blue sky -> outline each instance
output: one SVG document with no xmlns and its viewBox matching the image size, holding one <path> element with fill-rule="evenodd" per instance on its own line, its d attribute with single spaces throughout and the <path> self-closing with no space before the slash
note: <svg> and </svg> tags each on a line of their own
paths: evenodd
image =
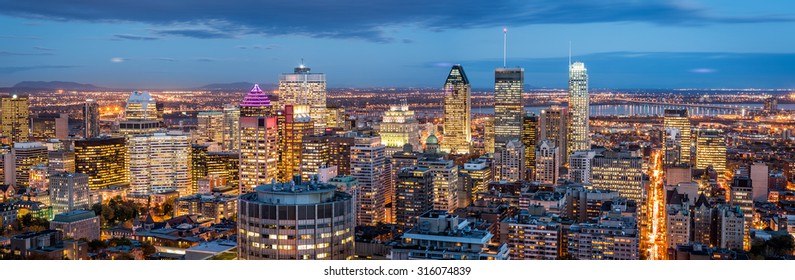
<svg viewBox="0 0 795 280">
<path fill-rule="evenodd" d="M 451 64 L 462 63 L 474 87 L 493 88 L 493 69 L 502 65 L 502 27 L 508 27 L 508 65 L 526 67 L 526 84 L 538 87 L 566 87 L 566 65 L 569 40 L 575 60 L 582 60 L 589 70 L 592 88 L 709 88 L 720 87 L 795 88 L 795 35 L 795 2 L 785 0 L 753 1 L 725 0 L 606 0 L 602 1 L 504 0 L 500 1 L 448 0 L 425 1 L 319 0 L 312 1 L 122 0 L 118 1 L 0 0 L 0 86 L 9 86 L 23 80 L 72 81 L 111 87 L 146 88 L 194 87 L 212 83 L 239 82 L 276 83 L 279 73 L 291 71 L 302 59 L 316 72 L 326 73 L 330 87 L 441 87 Z"/>
</svg>

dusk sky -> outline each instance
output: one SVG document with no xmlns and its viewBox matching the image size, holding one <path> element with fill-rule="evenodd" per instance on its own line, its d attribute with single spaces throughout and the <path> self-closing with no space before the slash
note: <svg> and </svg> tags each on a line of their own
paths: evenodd
<svg viewBox="0 0 795 280">
<path fill-rule="evenodd" d="M 584 62 L 589 71 L 591 88 L 711 88 L 720 87 L 795 88 L 795 2 L 788 0 L 749 1 L 733 0 L 618 0 L 592 1 L 508 0 L 504 1 L 434 0 L 373 1 L 369 0 L 326 0 L 304 1 L 132 0 L 110 1 L 84 0 L 0 0 L 0 86 L 11 86 L 20 81 L 71 81 L 109 87 L 152 88 L 196 87 L 212 83 L 241 82 L 276 83 L 281 72 L 289 72 L 303 60 L 315 72 L 327 73 L 329 87 L 441 87 L 451 64 L 462 64 L 475 88 L 493 88 L 493 68 L 502 66 L 502 27 L 508 27 L 508 66 L 524 66 L 526 84 L 536 87 L 566 87 L 567 77 L 567 54 L 570 40 L 574 59 Z"/>
</svg>

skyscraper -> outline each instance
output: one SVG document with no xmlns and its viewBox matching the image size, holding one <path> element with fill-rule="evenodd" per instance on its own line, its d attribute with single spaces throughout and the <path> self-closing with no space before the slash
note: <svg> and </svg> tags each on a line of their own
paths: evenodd
<svg viewBox="0 0 795 280">
<path fill-rule="evenodd" d="M 582 150 L 580 151 L 576 151 L 570 156 L 569 161 L 569 180 L 579 183 L 587 184 L 591 184 L 591 179 L 592 169 L 591 167 L 592 161 L 595 156 L 595 152 L 590 150 Z"/>
<path fill-rule="evenodd" d="M 78 173 L 88 174 L 89 187 L 92 191 L 106 188 L 112 185 L 128 183 L 126 160 L 127 151 L 124 138 L 120 138 L 100 137 L 75 141 L 75 171 Z"/>
<path fill-rule="evenodd" d="M 495 114 L 494 129 L 495 149 L 504 148 L 509 141 L 522 139 L 523 102 L 524 80 L 524 68 L 497 68 L 495 71 Z"/>
<path fill-rule="evenodd" d="M 589 127 L 589 102 L 588 81 L 587 70 L 582 62 L 575 62 L 569 66 L 569 111 L 570 115 L 568 133 L 568 148 L 566 152 L 567 157 L 575 151 L 582 150 L 590 150 Z"/>
<path fill-rule="evenodd" d="M 303 137 L 308 135 L 312 135 L 314 127 L 313 122 L 309 115 L 309 107 L 305 105 L 298 105 L 286 104 L 284 109 L 278 112 L 277 120 L 279 135 L 279 158 L 278 162 L 279 170 L 278 182 L 286 182 L 292 180 L 294 174 L 301 174 L 301 165 Z"/>
<path fill-rule="evenodd" d="M 705 169 L 710 166 L 717 172 L 718 180 L 722 181 L 725 180 L 725 174 L 727 157 L 726 152 L 726 141 L 725 136 L 721 135 L 721 131 L 716 129 L 703 129 L 698 131 L 696 146 L 696 169 Z"/>
<path fill-rule="evenodd" d="M 302 64 L 298 67 L 294 68 L 294 73 L 285 73 L 280 75 L 279 86 L 279 109 L 283 109 L 285 105 L 291 104 L 296 105 L 309 105 L 309 114 L 314 124 L 314 134 L 322 133 L 326 126 L 326 78 L 324 73 L 310 73 L 310 69 Z"/>
<path fill-rule="evenodd" d="M 555 147 L 561 148 L 561 160 L 567 162 L 568 158 L 565 152 L 568 143 L 567 134 L 569 114 L 567 109 L 555 106 L 542 110 L 539 118 L 538 137 L 538 143 L 544 140 L 549 140 L 553 142 Z"/>
<path fill-rule="evenodd" d="M 2 119 L 0 120 L 0 124 L 2 128 L 2 135 L 10 138 L 13 143 L 22 142 L 27 142 L 29 135 L 29 117 L 28 96 L 20 96 L 16 95 L 4 96 L 0 99 L 0 105 L 2 113 Z"/>
<path fill-rule="evenodd" d="M 427 157 L 418 161 L 417 166 L 430 169 L 429 170 L 433 175 L 433 210 L 443 210 L 451 213 L 458 208 L 459 180 L 459 166 L 454 164 L 453 160 L 448 160 L 438 157 Z"/>
<path fill-rule="evenodd" d="M 410 144 L 415 149 L 419 150 L 420 146 L 419 136 L 419 125 L 415 117 L 414 111 L 410 110 L 405 99 L 402 99 L 400 105 L 392 105 L 389 110 L 384 113 L 384 116 L 379 128 L 379 132 L 382 142 L 386 147 L 386 152 L 388 157 L 397 152 L 402 151 L 404 144 Z"/>
<path fill-rule="evenodd" d="M 355 137 L 355 143 L 350 149 L 350 168 L 351 176 L 357 179 L 359 183 L 359 188 L 356 199 L 357 211 L 357 225 L 368 225 L 372 226 L 385 221 L 387 215 L 385 206 L 389 193 L 388 186 L 386 181 L 389 174 L 386 169 L 386 165 L 385 147 L 381 142 L 380 137 L 375 136 L 365 137 Z"/>
<path fill-rule="evenodd" d="M 47 167 L 48 161 L 48 152 L 46 147 L 40 142 L 18 142 L 13 145 L 11 153 L 12 158 L 14 161 L 15 170 L 14 174 L 15 180 L 15 187 L 20 188 L 28 187 L 29 183 L 31 168 L 41 164 Z"/>
<path fill-rule="evenodd" d="M 50 177 L 50 199 L 53 209 L 53 214 L 58 214 L 68 212 L 75 210 L 85 210 L 90 208 L 89 201 L 89 195 L 88 176 L 80 173 L 60 173 L 54 174 Z"/>
<path fill-rule="evenodd" d="M 524 180 L 531 180 L 533 176 L 532 176 L 535 165 L 535 151 L 538 141 L 538 129 L 539 121 L 538 117 L 534 114 L 529 114 L 523 116 L 522 137 L 522 143 L 525 148 L 525 169 L 527 173 Z"/>
<path fill-rule="evenodd" d="M 197 128 L 194 137 L 199 143 L 212 142 L 222 146 L 224 139 L 224 116 L 223 112 L 217 111 L 207 111 L 197 113 Z"/>
<path fill-rule="evenodd" d="M 318 174 L 321 168 L 329 166 L 330 160 L 330 152 L 329 137 L 321 135 L 309 135 L 302 138 L 302 148 L 300 172 L 302 179 L 307 181 L 311 179 L 313 176 Z"/>
<path fill-rule="evenodd" d="M 135 90 L 129 97 L 126 104 L 124 114 L 125 119 L 119 122 L 119 133 L 124 136 L 144 134 L 149 134 L 159 131 L 162 120 L 157 109 L 158 105 L 155 100 L 148 91 L 139 92 Z"/>
<path fill-rule="evenodd" d="M 396 224 L 403 229 L 407 229 L 416 226 L 417 217 L 429 210 L 433 209 L 433 175 L 428 168 L 414 166 L 400 169 L 396 175 L 395 203 L 396 205 Z"/>
<path fill-rule="evenodd" d="M 559 176 L 559 172 L 561 161 L 561 153 L 559 147 L 555 146 L 555 143 L 550 140 L 543 140 L 536 149 L 535 178 L 536 181 L 546 184 L 556 184 Z"/>
<path fill-rule="evenodd" d="M 83 115 L 84 137 L 86 139 L 95 137 L 99 136 L 100 130 L 99 121 L 100 117 L 99 112 L 99 106 L 95 99 L 86 99 L 83 109 Z"/>
<path fill-rule="evenodd" d="M 496 149 L 495 162 L 497 169 L 495 176 L 495 180 L 502 181 L 510 181 L 508 182 L 520 181 L 524 179 L 526 172 L 525 168 L 526 168 L 524 161 L 526 157 L 525 152 L 525 148 L 521 142 L 517 139 L 512 139 L 504 147 Z"/>
<path fill-rule="evenodd" d="M 270 116 L 273 112 L 273 107 L 269 98 L 260 88 L 258 84 L 255 84 L 250 91 L 244 98 L 240 103 L 239 112 L 239 117 L 266 117 Z"/>
<path fill-rule="evenodd" d="M 190 157 L 191 153 L 191 147 L 188 135 L 180 132 L 170 132 L 168 133 L 156 133 L 152 135 L 138 135 L 130 137 L 127 142 L 129 163 L 128 167 L 129 171 L 131 192 L 138 194 L 152 194 L 156 188 L 168 188 L 179 192 L 180 196 L 186 196 L 192 194 L 190 177 L 191 173 Z"/>
<path fill-rule="evenodd" d="M 256 186 L 268 183 L 278 178 L 278 136 L 277 121 L 276 117 L 268 117 L 261 116 L 257 117 L 241 117 L 240 120 L 240 183 L 239 190 L 240 194 L 252 192 Z"/>
<path fill-rule="evenodd" d="M 239 137 L 240 139 L 239 130 L 239 124 L 241 112 L 240 113 L 240 108 L 232 104 L 226 104 L 223 109 L 223 143 L 222 148 L 224 151 L 228 151 L 235 152 L 239 151 Z"/>
<path fill-rule="evenodd" d="M 664 161 L 665 165 L 670 166 L 684 164 L 689 165 L 691 161 L 691 124 L 688 118 L 688 111 L 685 109 L 666 109 L 664 112 L 664 131 L 665 135 L 663 139 L 664 151 Z"/>
<path fill-rule="evenodd" d="M 643 185 L 643 159 L 636 152 L 628 151 L 606 151 L 599 155 L 595 156 L 592 161 L 591 172 L 591 183 L 594 189 L 614 191 L 617 191 L 621 197 L 634 200 L 640 205 L 646 200 L 646 191 Z"/>
<path fill-rule="evenodd" d="M 470 84 L 462 66 L 460 65 L 454 65 L 449 74 L 444 85 L 444 137 L 440 147 L 443 152 L 454 154 L 466 154 L 470 152 L 471 134 L 471 99 Z"/>
</svg>

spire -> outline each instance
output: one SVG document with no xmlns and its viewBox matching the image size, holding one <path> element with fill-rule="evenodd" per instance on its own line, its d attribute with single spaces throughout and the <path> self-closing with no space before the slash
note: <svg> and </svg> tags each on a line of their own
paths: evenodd
<svg viewBox="0 0 795 280">
<path fill-rule="evenodd" d="M 569 41 L 568 57 L 568 65 L 571 65 L 571 41 Z"/>
<path fill-rule="evenodd" d="M 244 98 L 240 104 L 240 106 L 249 107 L 271 106 L 269 98 L 261 89 L 258 84 L 255 84 L 250 91 Z"/>
<path fill-rule="evenodd" d="M 507 63 L 507 27 L 504 27 L 503 31 L 504 33 L 503 52 L 503 67 L 506 67 Z"/>
</svg>

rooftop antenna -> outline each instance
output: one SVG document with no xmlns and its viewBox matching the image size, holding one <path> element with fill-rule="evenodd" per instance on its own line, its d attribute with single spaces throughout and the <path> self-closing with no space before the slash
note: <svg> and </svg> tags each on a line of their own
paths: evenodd
<svg viewBox="0 0 795 280">
<path fill-rule="evenodd" d="M 571 41 L 569 41 L 568 57 L 568 64 L 570 67 L 571 63 Z"/>
<path fill-rule="evenodd" d="M 503 32 L 504 30 L 504 36 L 503 60 L 503 67 L 506 67 L 507 63 L 506 64 L 507 58 L 507 27 L 504 27 Z"/>
<path fill-rule="evenodd" d="M 302 57 L 301 60 L 300 67 L 303 68 L 304 68 L 304 60 Z"/>
</svg>

